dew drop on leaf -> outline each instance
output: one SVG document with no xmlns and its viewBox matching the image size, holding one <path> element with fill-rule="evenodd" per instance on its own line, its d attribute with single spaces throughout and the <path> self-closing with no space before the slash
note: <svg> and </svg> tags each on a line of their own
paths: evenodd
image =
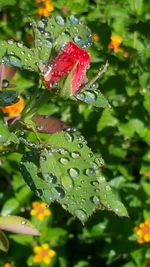
<svg viewBox="0 0 150 267">
<path fill-rule="evenodd" d="M 80 173 L 79 169 L 75 168 L 70 168 L 68 171 L 69 174 L 71 178 L 77 178 L 80 174 Z"/>
<path fill-rule="evenodd" d="M 100 201 L 99 197 L 95 196 L 94 195 L 91 199 L 94 204 L 97 205 L 101 202 Z"/>
<path fill-rule="evenodd" d="M 82 38 L 78 36 L 75 36 L 74 40 L 77 45 L 80 45 L 82 41 Z"/>
<path fill-rule="evenodd" d="M 58 196 L 60 199 L 61 199 L 65 197 L 65 192 L 61 187 L 57 186 L 55 188 L 56 192 L 57 190 Z"/>
<path fill-rule="evenodd" d="M 43 176 L 46 181 L 54 184 L 57 182 L 57 177 L 52 173 L 44 173 Z"/>
<path fill-rule="evenodd" d="M 62 26 L 66 25 L 65 24 L 65 21 L 63 17 L 60 16 L 56 16 L 56 23 Z"/>
<path fill-rule="evenodd" d="M 111 191 L 111 189 L 110 185 L 106 185 L 105 188 L 106 191 Z"/>
<path fill-rule="evenodd" d="M 79 158 L 81 156 L 79 152 L 75 151 L 74 150 L 71 154 L 71 157 L 74 159 Z"/>
<path fill-rule="evenodd" d="M 98 182 L 101 183 L 102 183 L 106 181 L 105 178 L 106 177 L 101 176 L 97 178 Z M 109 184 L 108 186 L 110 187 Z M 106 189 L 106 191 L 107 191 L 107 190 Z"/>
<path fill-rule="evenodd" d="M 82 143 L 78 143 L 77 146 L 79 148 L 83 148 L 83 144 Z"/>
<path fill-rule="evenodd" d="M 95 174 L 95 173 L 94 169 L 90 168 L 88 168 L 84 170 L 84 174 L 88 176 L 91 176 Z"/>
<path fill-rule="evenodd" d="M 61 155 L 65 155 L 68 154 L 68 150 L 64 149 L 65 148 L 61 148 L 60 147 L 59 152 Z"/>
<path fill-rule="evenodd" d="M 64 165 L 67 165 L 69 163 L 69 159 L 67 157 L 63 157 L 59 159 L 60 163 Z"/>
<path fill-rule="evenodd" d="M 73 181 L 70 177 L 69 179 L 69 176 L 65 175 L 66 176 L 61 176 L 61 183 L 63 187 L 67 190 L 71 190 L 74 186 Z"/>
<path fill-rule="evenodd" d="M 97 164 L 98 163 L 92 162 L 92 164 L 91 164 L 93 169 L 96 170 L 99 168 Z"/>
<path fill-rule="evenodd" d="M 37 189 L 36 191 L 35 189 L 35 194 L 38 195 L 36 196 L 40 198 L 43 194 L 43 191 L 41 189 Z"/>
<path fill-rule="evenodd" d="M 73 142 L 74 138 L 74 136 L 73 135 L 69 133 L 65 133 L 65 138 L 69 143 Z"/>
<path fill-rule="evenodd" d="M 89 90 L 90 91 L 86 90 L 88 91 L 85 91 L 85 101 L 89 103 L 94 103 L 96 101 L 97 97 L 96 93 L 93 91 L 93 92 Z"/>
<path fill-rule="evenodd" d="M 86 213 L 82 210 L 81 209 L 77 209 L 76 211 L 75 209 L 75 214 L 79 219 L 79 221 L 80 219 L 83 224 L 87 219 L 87 217 Z"/>
<path fill-rule="evenodd" d="M 93 153 L 89 153 L 88 156 L 90 158 L 94 157 L 93 156 Z"/>
<path fill-rule="evenodd" d="M 74 24 L 78 24 L 79 22 L 78 18 L 76 16 L 72 15 L 70 17 L 70 21 Z"/>
<path fill-rule="evenodd" d="M 27 224 L 27 222 L 28 221 L 24 220 L 20 223 L 23 225 Z"/>
</svg>

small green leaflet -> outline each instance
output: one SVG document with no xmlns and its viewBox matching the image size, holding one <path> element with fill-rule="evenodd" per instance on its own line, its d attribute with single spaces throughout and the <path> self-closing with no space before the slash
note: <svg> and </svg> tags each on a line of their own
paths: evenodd
<svg viewBox="0 0 150 267">
<path fill-rule="evenodd" d="M 110 106 L 107 99 L 105 97 L 100 91 L 100 90 L 92 88 L 94 89 L 92 90 L 88 89 L 75 95 L 74 97 L 78 100 L 80 100 L 80 101 L 85 103 L 90 104 L 95 107 L 102 108 L 106 108 L 110 107 Z"/>
<path fill-rule="evenodd" d="M 127 216 L 127 211 L 121 202 L 117 199 L 109 185 L 101 173 L 101 169 L 102 159 L 95 157 L 90 148 L 86 144 L 86 142 L 83 136 L 76 132 L 60 132 L 55 134 L 50 135 L 48 141 L 49 147 L 40 151 L 34 150 L 25 153 L 22 160 L 21 168 L 24 179 L 37 196 L 40 197 L 49 204 L 52 202 L 56 201 L 61 204 L 63 208 L 70 212 L 74 216 L 78 218 L 83 224 L 87 219 L 91 215 L 98 209 L 104 209 L 113 211 L 120 216 Z"/>
<path fill-rule="evenodd" d="M 24 69 L 32 71 L 37 71 L 38 69 L 37 65 L 36 64 L 36 58 L 35 58 L 33 50 L 30 49 L 25 46 L 22 43 L 18 42 L 14 42 L 13 40 L 10 40 L 6 41 L 1 41 L 0 44 L 0 63 L 2 63 L 16 67 L 22 69 Z"/>
</svg>

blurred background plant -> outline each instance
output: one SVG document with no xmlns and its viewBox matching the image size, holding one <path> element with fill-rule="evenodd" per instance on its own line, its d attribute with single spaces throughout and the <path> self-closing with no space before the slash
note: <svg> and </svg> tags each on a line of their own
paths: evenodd
<svg viewBox="0 0 150 267">
<path fill-rule="evenodd" d="M 43 266 L 70 267 L 106 266 L 135 267 L 146 267 L 150 265 L 149 231 L 150 207 L 150 126 L 149 122 L 150 108 L 150 77 L 149 73 L 150 63 L 150 13 L 150 2 L 145 0 L 129 0 L 123 1 L 119 0 L 97 0 L 93 1 L 81 0 L 30 1 L 0 0 L 0 16 L 1 40 L 15 39 L 23 42 L 30 47 L 33 41 L 33 37 L 29 21 L 54 14 L 68 15 L 75 14 L 90 27 L 93 33 L 93 45 L 89 50 L 92 59 L 90 76 L 96 74 L 100 66 L 108 60 L 109 64 L 108 72 L 99 80 L 102 93 L 106 96 L 112 108 L 97 110 L 83 104 L 75 105 L 71 103 L 67 104 L 60 100 L 50 106 L 46 105 L 39 110 L 39 114 L 44 114 L 45 110 L 51 115 L 61 114 L 62 119 L 80 130 L 95 153 L 101 154 L 105 162 L 103 171 L 111 186 L 120 193 L 122 199 L 128 210 L 129 218 L 120 218 L 108 212 L 98 212 L 90 218 L 84 227 L 76 219 L 72 218 L 55 203 L 49 208 L 38 202 L 24 182 L 19 171 L 18 166 L 21 156 L 17 153 L 13 153 L 7 156 L 7 162 L 2 155 L 0 169 L 1 178 L 0 197 L 1 215 L 11 214 L 24 216 L 31 220 L 41 233 L 41 236 L 37 238 L 29 236 L 15 235 L 10 234 L 10 249 L 8 254 L 1 252 L 1 266 L 10 267 Z M 32 94 L 37 76 L 27 71 L 18 71 L 13 81 L 19 93 L 26 99 Z"/>
</svg>

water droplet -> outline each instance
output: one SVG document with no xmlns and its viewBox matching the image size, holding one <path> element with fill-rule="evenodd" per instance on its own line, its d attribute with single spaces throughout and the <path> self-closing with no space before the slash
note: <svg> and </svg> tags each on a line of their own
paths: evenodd
<svg viewBox="0 0 150 267">
<path fill-rule="evenodd" d="M 106 191 L 111 191 L 111 186 L 110 185 L 106 185 L 105 188 Z"/>
<path fill-rule="evenodd" d="M 88 168 L 84 170 L 84 174 L 88 176 L 91 176 L 95 174 L 95 170 L 91 168 Z"/>
<path fill-rule="evenodd" d="M 43 173 L 43 176 L 46 181 L 54 184 L 57 182 L 57 178 L 56 175 L 55 175 L 52 173 Z"/>
<path fill-rule="evenodd" d="M 66 157 L 61 158 L 59 159 L 60 163 L 64 164 L 62 165 L 67 165 L 69 163 L 69 159 Z"/>
<path fill-rule="evenodd" d="M 79 221 L 80 219 L 83 224 L 87 219 L 87 217 L 86 213 L 82 210 L 81 209 L 77 209 L 76 211 L 75 209 L 75 214 L 79 219 Z"/>
<path fill-rule="evenodd" d="M 83 144 L 82 143 L 78 143 L 77 146 L 79 148 L 83 148 Z"/>
<path fill-rule="evenodd" d="M 68 171 L 68 172 L 72 179 L 73 178 L 77 178 L 78 177 L 80 173 L 79 169 L 75 168 L 70 168 Z"/>
<path fill-rule="evenodd" d="M 75 36 L 74 39 L 75 43 L 79 45 L 81 44 L 82 40 L 83 39 L 79 36 Z"/>
<path fill-rule="evenodd" d="M 79 100 L 84 101 L 85 97 L 84 93 L 78 93 L 77 95 L 76 93 L 76 98 Z"/>
<path fill-rule="evenodd" d="M 61 155 L 65 155 L 68 154 L 68 150 L 64 149 L 65 148 L 61 148 L 60 147 L 59 152 Z"/>
<path fill-rule="evenodd" d="M 96 187 L 99 187 L 99 185 L 98 181 L 91 181 L 91 184 Z"/>
<path fill-rule="evenodd" d="M 57 186 L 58 187 L 55 187 L 56 192 L 57 190 L 58 196 L 60 199 L 61 199 L 65 197 L 65 192 L 61 187 Z"/>
<path fill-rule="evenodd" d="M 92 164 L 91 164 L 93 169 L 96 170 L 99 168 L 99 167 L 96 162 L 92 162 Z"/>
<path fill-rule="evenodd" d="M 15 42 L 11 39 L 6 42 L 9 44 L 13 44 Z"/>
<path fill-rule="evenodd" d="M 67 190 L 70 190 L 74 187 L 73 180 L 69 178 L 71 177 L 67 176 L 61 176 L 61 183 L 63 187 Z"/>
<path fill-rule="evenodd" d="M 45 28 L 46 24 L 45 21 L 41 20 L 38 22 L 38 28 Z"/>
<path fill-rule="evenodd" d="M 74 150 L 71 154 L 71 157 L 74 159 L 79 158 L 81 156 L 79 152 L 75 151 Z"/>
<path fill-rule="evenodd" d="M 78 18 L 76 16 L 72 15 L 70 17 L 70 21 L 74 24 L 78 24 L 79 22 Z"/>
<path fill-rule="evenodd" d="M 97 98 L 97 93 L 96 95 L 95 91 L 87 90 L 85 91 L 84 92 L 84 101 L 88 102 L 86 103 L 90 103 L 90 104 L 95 102 Z"/>
<path fill-rule="evenodd" d="M 3 79 L 2 83 L 2 87 L 5 88 L 7 88 L 9 85 L 9 81 L 5 79 Z"/>
<path fill-rule="evenodd" d="M 18 42 L 17 45 L 18 47 L 22 48 L 23 47 L 23 43 Z"/>
<path fill-rule="evenodd" d="M 37 197 L 41 197 L 43 195 L 43 191 L 41 189 L 37 189 L 36 191 L 35 189 L 35 195 L 36 193 Z"/>
<path fill-rule="evenodd" d="M 99 197 L 95 196 L 94 195 L 91 199 L 94 204 L 96 205 L 100 204 L 100 200 Z"/>
<path fill-rule="evenodd" d="M 42 125 L 40 125 L 36 127 L 37 131 L 42 131 L 44 128 L 44 126 Z"/>
<path fill-rule="evenodd" d="M 23 225 L 27 224 L 27 222 L 28 221 L 24 220 L 20 223 Z"/>
<path fill-rule="evenodd" d="M 93 153 L 89 153 L 88 156 L 90 158 L 91 158 L 95 155 Z"/>
<path fill-rule="evenodd" d="M 45 161 L 47 158 L 45 155 L 41 155 L 40 159 L 41 161 Z"/>
<path fill-rule="evenodd" d="M 65 138 L 69 143 L 73 142 L 74 138 L 74 136 L 70 133 L 66 132 L 65 134 Z"/>
<path fill-rule="evenodd" d="M 104 176 L 101 176 L 97 178 L 97 179 L 99 183 L 103 183 L 107 181 L 106 180 Z"/>
<path fill-rule="evenodd" d="M 47 38 L 46 41 L 45 41 L 48 48 L 52 48 L 52 39 L 51 38 Z"/>
<path fill-rule="evenodd" d="M 66 25 L 65 24 L 65 19 L 64 18 L 60 16 L 56 16 L 56 20 L 57 24 L 61 25 L 62 26 Z"/>
</svg>

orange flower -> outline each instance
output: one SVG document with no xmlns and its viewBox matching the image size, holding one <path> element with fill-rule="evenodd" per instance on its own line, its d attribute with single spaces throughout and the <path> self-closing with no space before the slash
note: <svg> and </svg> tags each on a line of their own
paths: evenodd
<svg viewBox="0 0 150 267">
<path fill-rule="evenodd" d="M 121 49 L 120 45 L 122 42 L 122 38 L 120 36 L 116 35 L 112 35 L 111 38 L 111 40 L 108 46 L 108 48 L 113 49 L 115 53 L 116 53 L 122 50 L 122 47 Z"/>
<path fill-rule="evenodd" d="M 145 243 L 150 242 L 150 219 L 145 220 L 143 223 L 142 223 L 138 225 L 138 226 L 134 228 L 134 230 L 136 233 L 138 237 L 137 241 L 139 241 L 137 242 L 141 244 Z"/>
<path fill-rule="evenodd" d="M 40 246 L 35 246 L 34 249 L 35 256 L 33 258 L 33 262 L 36 263 L 41 263 L 50 264 L 50 263 L 52 259 L 56 254 L 56 252 L 54 250 L 50 249 L 49 245 L 46 243 L 45 243 Z"/>
<path fill-rule="evenodd" d="M 7 106 L 1 108 L 4 113 L 8 113 L 8 116 L 11 117 L 15 117 L 19 116 L 22 111 L 23 110 L 25 105 L 25 101 L 24 101 L 23 97 L 20 97 L 19 101 L 17 103 Z"/>
<path fill-rule="evenodd" d="M 98 42 L 100 39 L 98 34 L 94 33 L 92 36 L 93 40 L 96 42 Z"/>
<path fill-rule="evenodd" d="M 42 3 L 40 7 L 38 8 L 37 13 L 38 16 L 41 17 L 43 16 L 46 17 L 50 16 L 51 14 L 54 10 L 54 6 L 51 0 L 45 0 L 43 1 L 39 0 L 35 0 L 39 3 Z"/>
<path fill-rule="evenodd" d="M 4 266 L 5 267 L 11 267 L 13 266 L 9 263 L 5 263 Z"/>
<path fill-rule="evenodd" d="M 51 212 L 49 208 L 47 208 L 47 204 L 44 202 L 41 203 L 37 202 L 33 202 L 32 205 L 33 209 L 30 211 L 30 215 L 33 216 L 37 217 L 38 220 L 42 221 L 46 216 L 50 216 L 51 214 Z"/>
</svg>

